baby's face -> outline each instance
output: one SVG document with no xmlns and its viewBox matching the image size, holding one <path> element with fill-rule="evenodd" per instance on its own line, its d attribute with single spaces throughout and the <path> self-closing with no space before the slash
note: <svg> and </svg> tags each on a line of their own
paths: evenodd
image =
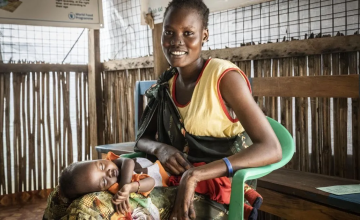
<svg viewBox="0 0 360 220">
<path fill-rule="evenodd" d="M 92 192 L 103 191 L 108 189 L 112 185 L 117 182 L 120 177 L 119 169 L 114 162 L 107 160 L 94 160 L 92 161 L 85 161 L 78 164 L 76 168 L 76 172 L 74 173 L 76 180 L 77 184 L 76 189 L 80 194 L 84 194 Z"/>
</svg>

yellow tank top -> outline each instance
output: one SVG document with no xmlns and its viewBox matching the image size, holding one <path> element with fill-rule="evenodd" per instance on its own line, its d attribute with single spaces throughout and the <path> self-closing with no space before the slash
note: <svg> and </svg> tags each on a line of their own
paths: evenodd
<svg viewBox="0 0 360 220">
<path fill-rule="evenodd" d="M 219 87 L 222 78 L 228 71 L 235 71 L 239 72 L 247 83 L 251 93 L 250 84 L 245 74 L 234 64 L 225 60 L 212 58 L 212 59 L 207 60 L 197 80 L 190 102 L 185 105 L 182 105 L 177 102 L 175 94 L 176 86 L 176 81 L 178 74 L 174 75 L 169 81 L 170 92 L 175 103 L 184 121 L 184 125 L 187 132 L 193 135 L 199 136 L 224 137 L 233 137 L 243 132 L 244 128 L 235 116 L 230 108 L 227 107 L 226 104 L 222 98 Z"/>
</svg>

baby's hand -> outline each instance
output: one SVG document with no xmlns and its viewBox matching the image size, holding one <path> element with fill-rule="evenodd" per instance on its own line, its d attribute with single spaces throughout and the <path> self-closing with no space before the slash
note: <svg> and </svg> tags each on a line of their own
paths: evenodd
<svg viewBox="0 0 360 220">
<path fill-rule="evenodd" d="M 112 201 L 115 206 L 116 212 L 124 214 L 130 210 L 129 200 L 129 196 L 131 187 L 129 184 L 125 184 L 113 197 Z"/>
</svg>

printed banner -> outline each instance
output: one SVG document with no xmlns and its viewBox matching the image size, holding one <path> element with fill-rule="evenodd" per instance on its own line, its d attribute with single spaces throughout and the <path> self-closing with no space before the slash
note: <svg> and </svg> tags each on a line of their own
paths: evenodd
<svg viewBox="0 0 360 220">
<path fill-rule="evenodd" d="M 170 1 L 171 0 L 141 0 L 141 24 L 144 25 L 146 24 L 145 20 L 146 14 L 151 12 L 154 19 L 155 24 L 164 22 L 163 21 L 163 16 L 164 12 Z M 257 4 L 264 2 L 273 1 L 271 0 L 204 0 L 204 2 L 208 7 L 210 11 L 210 12 L 214 12 L 232 9 Z"/>
<path fill-rule="evenodd" d="M 102 4 L 101 0 L 0 0 L 0 23 L 5 24 L 37 25 L 42 26 L 72 27 L 98 29 L 103 27 Z"/>
</svg>

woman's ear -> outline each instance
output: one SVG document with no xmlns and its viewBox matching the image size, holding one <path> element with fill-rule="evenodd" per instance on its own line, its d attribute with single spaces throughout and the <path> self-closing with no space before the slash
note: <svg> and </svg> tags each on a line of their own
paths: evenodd
<svg viewBox="0 0 360 220">
<path fill-rule="evenodd" d="M 205 42 L 208 42 L 209 34 L 209 32 L 207 28 L 203 30 L 203 37 L 202 44 L 203 46 Z"/>
</svg>

